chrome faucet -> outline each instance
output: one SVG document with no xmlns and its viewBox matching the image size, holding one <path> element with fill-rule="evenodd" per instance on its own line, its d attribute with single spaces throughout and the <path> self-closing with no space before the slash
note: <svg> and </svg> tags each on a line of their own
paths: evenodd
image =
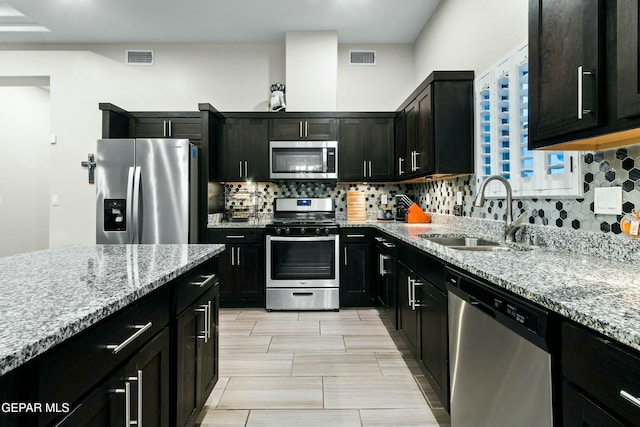
<svg viewBox="0 0 640 427">
<path fill-rule="evenodd" d="M 479 207 L 483 206 L 485 199 L 484 192 L 485 194 L 486 185 L 491 181 L 496 180 L 500 182 L 505 186 L 506 192 L 506 199 L 507 209 L 506 222 L 504 228 L 504 239 L 515 242 L 515 234 L 521 226 L 528 213 L 524 212 L 514 221 L 512 215 L 512 189 L 508 180 L 501 176 L 497 175 L 491 175 L 483 181 L 478 189 L 476 198 L 474 202 L 474 206 Z"/>
</svg>

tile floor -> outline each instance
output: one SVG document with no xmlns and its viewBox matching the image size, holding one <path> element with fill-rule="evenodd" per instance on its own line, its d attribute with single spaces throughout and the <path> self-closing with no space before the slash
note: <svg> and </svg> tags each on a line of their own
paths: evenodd
<svg viewBox="0 0 640 427">
<path fill-rule="evenodd" d="M 448 415 L 436 400 L 415 361 L 408 353 L 396 331 L 392 328 L 386 314 L 374 309 L 344 309 L 337 312 L 267 312 L 262 309 L 221 309 L 220 314 L 220 378 L 196 423 L 201 427 L 228 426 L 351 426 L 358 427 L 381 426 L 449 426 Z"/>
</svg>

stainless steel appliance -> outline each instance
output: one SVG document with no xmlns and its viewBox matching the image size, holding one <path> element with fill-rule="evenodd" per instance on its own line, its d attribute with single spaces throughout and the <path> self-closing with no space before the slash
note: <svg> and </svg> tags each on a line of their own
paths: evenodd
<svg viewBox="0 0 640 427">
<path fill-rule="evenodd" d="M 451 425 L 456 426 L 499 426 L 540 427 L 553 425 L 550 339 L 548 335 L 550 318 L 547 311 L 451 269 L 447 274 L 447 283 L 449 307 L 449 337 L 451 396 Z"/>
<path fill-rule="evenodd" d="M 266 310 L 339 310 L 339 233 L 335 218 L 335 210 L 333 198 L 326 198 L 279 198 L 274 201 L 274 222 L 266 228 Z"/>
<path fill-rule="evenodd" d="M 330 179 L 337 180 L 338 176 L 338 145 L 337 141 L 270 141 L 269 145 L 270 161 L 270 178 L 275 180 L 286 179 Z"/>
<path fill-rule="evenodd" d="M 96 243 L 157 243 L 172 244 L 197 242 L 198 149 L 186 139 L 100 139 L 97 144 L 97 216 Z"/>
</svg>

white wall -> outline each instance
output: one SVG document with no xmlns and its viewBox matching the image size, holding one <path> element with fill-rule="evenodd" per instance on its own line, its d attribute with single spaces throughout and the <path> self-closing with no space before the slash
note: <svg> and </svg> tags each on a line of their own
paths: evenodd
<svg viewBox="0 0 640 427">
<path fill-rule="evenodd" d="M 422 82 L 433 70 L 475 70 L 477 75 L 484 71 L 517 46 L 528 40 L 528 0 L 443 0 L 415 42 L 415 86 Z"/>
<path fill-rule="evenodd" d="M 9 255 L 47 248 L 49 240 L 49 188 L 48 184 L 49 156 L 48 136 L 49 132 L 49 92 L 39 87 L 29 86 L 0 86 L 0 256 Z"/>
<path fill-rule="evenodd" d="M 406 98 L 415 88 L 414 82 L 413 45 L 405 44 L 384 45 L 380 44 L 364 45 L 349 45 L 338 45 L 338 62 L 337 107 L 338 111 L 395 111 Z M 349 50 L 371 50 L 376 51 L 376 65 L 349 65 Z"/>
<path fill-rule="evenodd" d="M 0 76 L 49 76 L 51 84 L 50 101 L 50 133 L 57 135 L 58 145 L 47 147 L 51 172 L 42 180 L 48 188 L 49 195 L 59 195 L 60 203 L 58 207 L 49 206 L 49 246 L 95 243 L 95 186 L 87 184 L 87 170 L 79 165 L 91 153 L 95 153 L 95 141 L 101 137 L 101 114 L 97 103 L 109 102 L 131 111 L 197 111 L 197 103 L 208 102 L 221 111 L 266 111 L 272 82 L 285 82 L 285 44 L 171 44 L 167 45 L 95 45 L 0 46 Z M 413 65 L 405 45 L 381 47 L 397 62 L 367 71 L 366 91 L 355 90 L 341 97 L 338 108 L 360 110 L 394 110 L 406 94 L 395 98 L 409 86 L 404 77 L 395 77 L 395 70 L 411 69 Z M 155 66 L 128 66 L 124 64 L 125 52 L 129 48 L 150 48 L 155 50 Z M 355 88 L 358 73 L 351 70 L 337 80 Z M 386 84 L 386 92 L 381 96 L 374 88 Z M 0 180 L 10 179 L 0 169 Z"/>
<path fill-rule="evenodd" d="M 337 58 L 338 46 L 337 35 L 336 31 L 327 31 L 313 32 L 286 32 L 286 99 L 287 111 L 335 111 L 337 106 L 337 77 L 338 73 Z"/>
</svg>

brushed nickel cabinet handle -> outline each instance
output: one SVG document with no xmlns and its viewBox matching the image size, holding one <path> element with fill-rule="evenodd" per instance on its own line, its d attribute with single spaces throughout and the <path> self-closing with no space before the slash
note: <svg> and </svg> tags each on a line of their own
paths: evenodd
<svg viewBox="0 0 640 427">
<path fill-rule="evenodd" d="M 152 327 L 152 322 L 148 322 L 147 324 L 143 325 L 134 325 L 133 328 L 138 330 L 124 341 L 118 345 L 107 345 L 107 349 L 113 350 L 113 354 L 117 354 L 119 352 L 150 328 Z"/>
<path fill-rule="evenodd" d="M 206 279 L 200 282 L 196 282 L 194 281 L 190 282 L 191 285 L 197 286 L 201 288 L 204 287 L 213 281 L 216 277 L 215 273 L 211 275 L 201 275 L 199 276 L 203 278 Z"/>
<path fill-rule="evenodd" d="M 628 392 L 624 390 L 620 390 L 619 395 L 623 398 L 634 405 L 640 408 L 640 399 L 634 396 Z"/>
</svg>

